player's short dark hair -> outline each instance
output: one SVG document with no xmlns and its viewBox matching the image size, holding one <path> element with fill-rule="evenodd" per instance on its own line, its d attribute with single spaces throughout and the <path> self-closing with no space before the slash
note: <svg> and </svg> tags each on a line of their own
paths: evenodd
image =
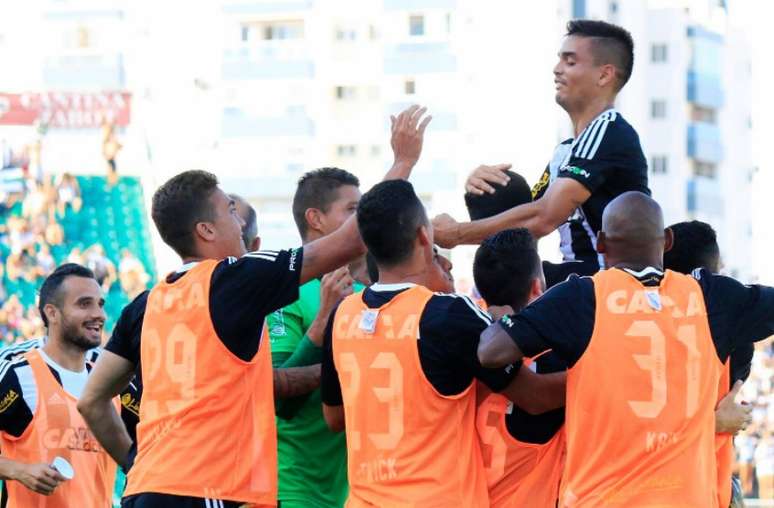
<svg viewBox="0 0 774 508">
<path fill-rule="evenodd" d="M 412 254 L 418 228 L 428 224 L 426 212 L 411 183 L 404 180 L 389 180 L 377 184 L 362 196 L 357 208 L 357 218 L 360 234 L 369 251 L 379 266 L 393 267 L 405 260 Z"/>
<path fill-rule="evenodd" d="M 617 76 L 619 81 L 617 89 L 620 90 L 629 80 L 633 71 L 634 55 L 634 43 L 631 34 L 625 29 L 619 26 L 599 20 L 576 19 L 568 22 L 566 36 L 576 36 L 592 38 L 592 50 L 596 64 L 613 64 L 617 70 Z"/>
<path fill-rule="evenodd" d="M 672 249 L 664 253 L 664 267 L 680 273 L 689 274 L 698 268 L 705 268 L 716 271 L 720 253 L 716 233 L 712 226 L 704 222 L 695 220 L 673 224 L 670 228 L 673 232 L 674 240 Z"/>
<path fill-rule="evenodd" d="M 542 266 L 537 250 L 537 243 L 526 228 L 504 230 L 489 237 L 479 246 L 474 257 L 473 274 L 476 287 L 488 305 L 510 305 L 517 311 L 528 303 L 531 285 L 534 278 L 539 277 Z"/>
<path fill-rule="evenodd" d="M 298 182 L 292 205 L 293 216 L 301 237 L 305 239 L 308 229 L 305 214 L 307 209 L 315 208 L 327 213 L 329 207 L 338 197 L 337 191 L 340 187 L 349 185 L 359 187 L 360 183 L 357 177 L 345 170 L 334 167 L 325 167 L 310 171 L 301 176 Z"/>
<path fill-rule="evenodd" d="M 47 276 L 40 287 L 39 294 L 38 310 L 44 324 L 47 328 L 49 323 L 44 311 L 44 307 L 48 304 L 52 304 L 60 308 L 62 304 L 62 295 L 60 289 L 65 280 L 69 277 L 76 277 L 89 278 L 96 281 L 96 277 L 91 269 L 75 263 L 66 263 L 56 268 L 51 274 Z"/>
<path fill-rule="evenodd" d="M 194 247 L 194 231 L 197 223 L 214 220 L 215 212 L 210 199 L 218 184 L 217 177 L 211 173 L 200 170 L 189 170 L 174 176 L 162 185 L 153 195 L 151 215 L 163 241 L 182 257 L 195 256 Z"/>
<path fill-rule="evenodd" d="M 470 193 L 466 193 L 464 197 L 466 206 L 471 220 L 479 220 L 497 215 L 514 207 L 532 201 L 532 195 L 530 187 L 524 178 L 520 175 L 511 171 L 506 171 L 511 180 L 504 186 L 497 183 L 490 184 L 496 189 L 494 194 L 486 193 L 482 195 L 478 195 Z"/>
</svg>

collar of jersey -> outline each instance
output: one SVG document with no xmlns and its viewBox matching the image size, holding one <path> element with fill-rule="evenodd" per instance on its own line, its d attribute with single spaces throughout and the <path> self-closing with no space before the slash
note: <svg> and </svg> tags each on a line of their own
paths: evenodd
<svg viewBox="0 0 774 508">
<path fill-rule="evenodd" d="M 373 291 L 382 292 L 391 292 L 403 290 L 411 288 L 417 285 L 413 283 L 404 283 L 382 284 L 377 282 L 372 285 L 369 289 Z"/>
<path fill-rule="evenodd" d="M 647 275 L 654 274 L 659 276 L 663 276 L 664 272 L 653 267 L 649 266 L 638 272 L 627 268 L 623 268 L 623 270 L 638 279 L 642 278 Z"/>
<path fill-rule="evenodd" d="M 199 262 L 200 261 L 192 261 L 181 266 L 175 273 L 181 274 L 186 272 L 190 270 L 196 266 Z"/>
</svg>

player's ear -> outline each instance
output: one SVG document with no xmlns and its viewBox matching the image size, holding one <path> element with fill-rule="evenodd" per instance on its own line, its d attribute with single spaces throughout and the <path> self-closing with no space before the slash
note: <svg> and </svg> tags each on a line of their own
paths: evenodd
<svg viewBox="0 0 774 508">
<path fill-rule="evenodd" d="M 256 236 L 256 237 L 251 243 L 251 245 L 247 246 L 248 252 L 256 252 L 260 250 L 261 240 L 260 236 Z"/>
<path fill-rule="evenodd" d="M 615 66 L 611 64 L 606 64 L 601 66 L 601 70 L 600 75 L 598 79 L 598 85 L 601 87 L 606 87 L 611 83 L 615 83 L 617 72 Z"/>
<path fill-rule="evenodd" d="M 319 232 L 323 233 L 323 220 L 322 213 L 319 209 L 313 208 L 309 208 L 305 211 L 304 215 L 308 228 Z"/>
<path fill-rule="evenodd" d="M 664 232 L 664 237 L 665 241 L 664 248 L 664 252 L 669 252 L 673 248 L 674 242 L 674 236 L 673 232 L 671 228 L 666 228 Z"/>
<path fill-rule="evenodd" d="M 210 242 L 215 241 L 216 234 L 213 223 L 208 222 L 198 222 L 195 227 L 195 231 L 196 235 L 206 241 Z"/>
<path fill-rule="evenodd" d="M 59 318 L 59 310 L 53 303 L 48 303 L 43 307 L 43 311 L 49 324 L 53 323 L 58 322 Z"/>
<path fill-rule="evenodd" d="M 597 237 L 596 251 L 600 254 L 604 254 L 606 251 L 606 244 L 605 246 L 606 240 L 605 233 L 601 231 L 599 231 Z"/>
<path fill-rule="evenodd" d="M 432 252 L 433 243 L 433 239 L 430 232 L 428 225 L 424 224 L 418 227 L 417 234 L 417 238 L 421 246 L 430 246 Z"/>
<path fill-rule="evenodd" d="M 532 281 L 530 288 L 529 300 L 530 302 L 535 299 L 539 297 L 543 294 L 545 286 L 545 282 L 539 277 L 534 277 Z"/>
</svg>

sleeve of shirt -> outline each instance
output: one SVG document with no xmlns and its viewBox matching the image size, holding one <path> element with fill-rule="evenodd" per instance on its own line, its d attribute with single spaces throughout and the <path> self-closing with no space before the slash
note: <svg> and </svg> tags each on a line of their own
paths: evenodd
<svg viewBox="0 0 774 508">
<path fill-rule="evenodd" d="M 20 437 L 24 432 L 32 420 L 33 416 L 23 397 L 20 383 L 14 369 L 14 361 L 4 361 L 0 363 L 0 431 L 14 437 Z"/>
<path fill-rule="evenodd" d="M 713 274 L 706 270 L 702 269 L 693 273 L 702 288 L 711 332 L 721 360 L 725 361 L 729 354 L 742 348 L 747 344 L 762 340 L 774 334 L 774 288 L 760 285 L 745 285 L 732 278 Z"/>
<path fill-rule="evenodd" d="M 434 295 L 428 303 L 423 313 L 420 323 L 420 339 L 418 344 L 421 364 L 426 377 L 438 392 L 447 396 L 457 395 L 469 387 L 473 379 L 478 379 L 494 391 L 498 392 L 505 388 L 516 375 L 519 366 L 509 365 L 502 368 L 492 369 L 484 368 L 478 361 L 477 351 L 480 334 L 492 322 L 489 316 L 466 296 L 450 295 Z"/>
<path fill-rule="evenodd" d="M 303 250 L 297 249 L 278 251 L 258 251 L 247 254 L 238 259 L 230 258 L 222 261 L 215 269 L 211 278 L 210 301 L 210 310 L 219 336 L 230 340 L 236 337 L 253 337 L 262 326 L 267 315 L 298 300 L 300 268 Z"/>
<path fill-rule="evenodd" d="M 137 366 L 140 361 L 140 339 L 147 300 L 149 291 L 145 291 L 123 309 L 110 338 L 104 349 L 109 351 L 130 361 L 133 365 Z"/>
<path fill-rule="evenodd" d="M 266 318 L 266 323 L 270 338 L 273 356 L 277 353 L 293 353 L 296 349 L 304 336 L 303 319 L 297 302 L 294 303 L 270 313 Z"/>
<path fill-rule="evenodd" d="M 339 377 L 334 363 L 332 343 L 332 337 L 334 317 L 338 308 L 338 305 L 331 314 L 324 333 L 321 369 L 321 398 L 323 403 L 329 406 L 339 406 L 343 404 L 343 400 Z"/>
<path fill-rule="evenodd" d="M 589 125 L 573 148 L 568 163 L 559 169 L 558 177 L 572 179 L 582 184 L 592 193 L 602 185 L 616 169 L 631 166 L 632 148 L 620 125 L 610 118 L 609 113 L 597 119 Z"/>
<path fill-rule="evenodd" d="M 745 381 L 750 375 L 752 361 L 755 350 L 753 344 L 749 343 L 740 346 L 730 354 L 730 389 L 737 380 Z"/>
<path fill-rule="evenodd" d="M 568 368 L 573 366 L 586 350 L 593 334 L 595 314 L 595 298 L 593 280 L 588 277 L 580 277 L 573 275 L 566 281 L 553 287 L 518 314 L 503 317 L 499 323 L 514 341 L 525 356 L 531 357 L 550 349 L 567 363 Z"/>
</svg>

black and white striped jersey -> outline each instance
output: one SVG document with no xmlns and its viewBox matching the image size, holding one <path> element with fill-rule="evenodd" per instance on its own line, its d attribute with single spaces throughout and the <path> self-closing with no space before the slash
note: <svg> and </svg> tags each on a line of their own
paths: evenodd
<svg viewBox="0 0 774 508">
<path fill-rule="evenodd" d="M 45 344 L 46 336 L 29 339 L 25 341 L 1 348 L 0 351 L 0 361 L 9 361 L 28 352 L 33 349 L 42 348 Z M 86 361 L 91 364 L 95 363 L 101 351 L 99 346 L 88 351 L 86 355 Z"/>
<path fill-rule="evenodd" d="M 630 191 L 639 191 L 649 194 L 647 165 L 637 133 L 615 108 L 611 108 L 598 115 L 581 133 L 577 138 L 566 140 L 557 146 L 551 159 L 540 180 L 533 188 L 533 200 L 542 197 L 549 185 L 558 178 L 570 178 L 584 185 L 591 193 L 589 199 L 569 217 L 567 221 L 559 227 L 561 252 L 565 261 L 581 261 L 597 260 L 602 267 L 602 260 L 596 252 L 596 236 L 601 227 L 602 213 L 607 204 L 622 193 Z"/>
</svg>

